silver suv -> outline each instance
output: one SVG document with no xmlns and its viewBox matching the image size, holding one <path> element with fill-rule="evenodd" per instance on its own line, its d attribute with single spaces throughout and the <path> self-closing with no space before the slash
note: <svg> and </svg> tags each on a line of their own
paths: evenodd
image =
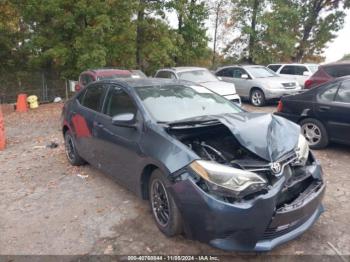
<svg viewBox="0 0 350 262">
<path fill-rule="evenodd" d="M 288 95 L 297 93 L 301 90 L 301 86 L 295 81 L 281 77 L 266 67 L 257 65 L 249 65 L 245 66 L 229 66 L 218 69 L 215 74 L 224 81 L 234 83 L 237 91 L 241 98 L 249 99 L 254 106 L 261 106 L 265 105 L 266 101 L 272 99 L 278 99 L 285 95 Z"/>
</svg>

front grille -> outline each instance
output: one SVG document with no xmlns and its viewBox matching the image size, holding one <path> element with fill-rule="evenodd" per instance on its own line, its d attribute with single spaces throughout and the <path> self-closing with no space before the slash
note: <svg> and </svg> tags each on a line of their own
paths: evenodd
<svg viewBox="0 0 350 262">
<path fill-rule="evenodd" d="M 287 225 L 281 226 L 279 227 L 269 228 L 264 232 L 263 237 L 264 240 L 268 240 L 276 238 L 286 234 L 294 230 L 306 222 L 307 218 L 307 217 L 300 219 L 291 223 Z"/>
<path fill-rule="evenodd" d="M 306 199 L 307 199 L 313 194 L 322 188 L 323 184 L 322 181 L 314 179 L 310 176 L 301 182 L 294 184 L 283 191 L 282 192 L 278 200 L 276 214 L 274 218 L 278 218 L 281 214 L 288 212 L 292 212 L 302 205 Z M 265 231 L 262 238 L 266 240 L 273 239 L 288 233 L 294 230 L 300 226 L 307 221 L 310 216 L 306 214 L 298 219 L 290 222 L 289 224 L 280 225 L 276 227 L 271 226 L 272 222 L 271 222 L 269 227 Z"/>
</svg>

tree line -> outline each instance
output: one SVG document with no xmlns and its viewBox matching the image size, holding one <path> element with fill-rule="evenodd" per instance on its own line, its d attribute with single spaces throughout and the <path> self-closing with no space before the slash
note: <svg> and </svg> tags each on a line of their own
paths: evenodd
<svg viewBox="0 0 350 262">
<path fill-rule="evenodd" d="M 152 75 L 156 69 L 163 67 L 187 65 L 196 65 L 214 68 L 219 65 L 234 63 L 256 63 L 322 61 L 322 55 L 326 46 L 343 26 L 346 11 L 350 6 L 350 0 L 182 0 L 4 0 L 0 0 L 0 73 L 34 70 L 54 71 L 62 78 L 76 79 L 80 72 L 88 68 L 110 67 L 127 68 L 138 68 Z M 173 17 L 171 24 L 169 17 Z"/>
</svg>

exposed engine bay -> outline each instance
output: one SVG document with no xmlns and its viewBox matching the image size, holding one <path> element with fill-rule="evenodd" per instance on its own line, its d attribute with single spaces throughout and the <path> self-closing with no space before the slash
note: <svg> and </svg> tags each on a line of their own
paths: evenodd
<svg viewBox="0 0 350 262">
<path fill-rule="evenodd" d="M 261 177 L 271 185 L 278 181 L 280 176 L 285 176 L 286 182 L 277 204 L 277 208 L 285 207 L 290 204 L 295 204 L 293 200 L 300 199 L 301 194 L 311 185 L 315 183 L 315 179 L 311 176 L 309 172 L 305 172 L 304 165 L 298 165 L 296 152 L 287 152 L 287 156 L 280 162 L 283 167 L 279 177 L 271 171 L 271 163 L 251 152 L 240 144 L 233 134 L 225 125 L 219 123 L 215 125 L 204 126 L 193 128 L 182 128 L 168 129 L 169 133 L 188 147 L 198 155 L 201 159 L 248 171 L 253 172 Z M 250 199 L 257 195 L 266 193 L 269 187 L 262 187 L 242 197 L 237 196 L 227 197 L 225 195 L 222 199 L 228 202 L 233 202 L 244 199 Z M 198 182 L 198 185 L 206 191 L 210 191 L 206 184 Z M 311 164 L 312 160 L 308 159 L 307 165 Z"/>
<path fill-rule="evenodd" d="M 256 166 L 264 166 L 269 163 L 263 159 L 262 159 L 241 146 L 237 140 L 227 127 L 219 124 L 219 125 L 198 128 L 182 129 L 174 129 L 170 130 L 171 134 L 192 150 L 200 157 L 205 160 L 213 161 L 234 167 L 245 169 Z"/>
</svg>

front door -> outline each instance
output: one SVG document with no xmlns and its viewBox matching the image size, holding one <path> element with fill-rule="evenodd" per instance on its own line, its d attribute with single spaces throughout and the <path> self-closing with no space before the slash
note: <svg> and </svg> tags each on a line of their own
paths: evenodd
<svg viewBox="0 0 350 262">
<path fill-rule="evenodd" d="M 138 163 L 142 161 L 141 150 L 140 152 L 139 144 L 141 133 L 141 129 L 142 119 L 133 98 L 121 87 L 114 85 L 110 85 L 104 105 L 103 114 L 99 114 L 95 119 L 94 124 L 94 132 L 97 142 L 97 159 L 99 167 L 106 172 L 114 177 L 123 184 L 130 188 L 137 184 L 135 180 L 138 176 L 140 171 Z M 114 115 L 129 113 L 135 114 L 134 120 L 136 124 L 136 127 L 123 127 L 112 124 L 112 119 Z"/>
</svg>

